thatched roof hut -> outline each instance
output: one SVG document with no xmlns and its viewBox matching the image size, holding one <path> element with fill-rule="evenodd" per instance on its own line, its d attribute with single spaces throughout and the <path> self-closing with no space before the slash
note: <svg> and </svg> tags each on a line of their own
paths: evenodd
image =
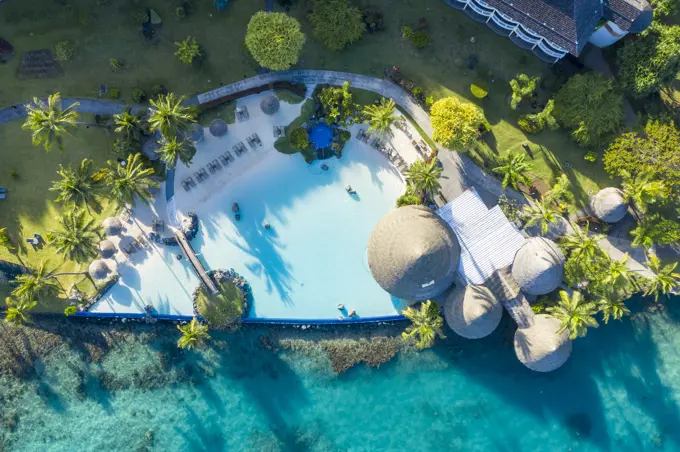
<svg viewBox="0 0 680 452">
<path fill-rule="evenodd" d="M 593 196 L 590 201 L 590 207 L 597 218 L 608 223 L 615 223 L 621 220 L 626 214 L 628 210 L 628 206 L 624 200 L 622 191 L 613 187 L 609 187 L 604 189 L 603 189 Z"/>
<path fill-rule="evenodd" d="M 190 127 L 185 133 L 186 138 L 192 143 L 196 143 L 200 141 L 204 138 L 204 130 L 203 126 L 197 123 L 193 123 Z"/>
<path fill-rule="evenodd" d="M 456 334 L 469 339 L 475 339 L 484 337 L 492 333 L 501 321 L 502 315 L 502 306 L 494 295 L 487 287 L 480 285 L 468 285 L 466 286 L 458 286 L 452 290 L 447 298 L 445 316 L 448 325 Z"/>
<path fill-rule="evenodd" d="M 549 293 L 556 289 L 563 280 L 565 256 L 555 243 L 543 237 L 534 237 L 527 240 L 517 253 L 512 266 L 512 276 L 524 292 L 531 295 L 540 295 Z"/>
<path fill-rule="evenodd" d="M 428 299 L 440 294 L 452 284 L 460 257 L 460 246 L 451 228 L 437 215 L 431 210 L 422 206 L 405 206 L 391 211 L 378 222 L 369 239 L 368 246 L 368 262 L 372 275 L 381 287 L 395 297 L 415 301 Z"/>
<path fill-rule="evenodd" d="M 215 137 L 220 137 L 226 134 L 228 130 L 228 124 L 223 120 L 218 118 L 212 121 L 209 126 L 209 130 L 211 134 Z"/>
<path fill-rule="evenodd" d="M 103 221 L 102 226 L 106 235 L 109 236 L 115 236 L 120 234 L 123 228 L 123 226 L 121 222 L 118 218 L 114 217 L 109 217 Z"/>
<path fill-rule="evenodd" d="M 530 369 L 539 372 L 550 372 L 562 366 L 570 356 L 572 344 L 567 330 L 561 333 L 556 332 L 560 326 L 560 321 L 553 317 L 543 314 L 534 316 L 534 321 L 531 327 L 517 329 L 514 339 L 514 346 L 517 357 L 522 363 Z"/>
<path fill-rule="evenodd" d="M 275 95 L 269 95 L 262 99 L 260 106 L 263 113 L 267 115 L 272 115 L 279 111 L 280 105 L 280 101 Z"/>
<path fill-rule="evenodd" d="M 93 261 L 89 267 L 89 272 L 92 277 L 96 279 L 101 280 L 105 279 L 111 272 L 110 268 L 104 260 L 98 259 Z"/>
<path fill-rule="evenodd" d="M 116 251 L 116 249 L 113 243 L 109 240 L 104 240 L 99 243 L 99 249 L 101 257 L 105 259 L 112 258 Z"/>
</svg>

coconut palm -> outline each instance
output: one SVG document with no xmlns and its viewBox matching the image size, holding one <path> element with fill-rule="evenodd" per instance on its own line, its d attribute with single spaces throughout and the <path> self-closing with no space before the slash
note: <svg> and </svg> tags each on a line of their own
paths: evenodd
<svg viewBox="0 0 680 452">
<path fill-rule="evenodd" d="M 533 226 L 540 223 L 540 230 L 542 235 L 545 235 L 548 231 L 549 225 L 556 222 L 560 219 L 560 215 L 558 211 L 549 200 L 543 199 L 542 200 L 528 204 L 522 209 L 522 216 L 527 226 Z"/>
<path fill-rule="evenodd" d="M 616 320 L 620 320 L 622 317 L 630 314 L 630 310 L 625 304 L 623 298 L 616 297 L 613 293 L 610 293 L 599 297 L 597 304 L 598 309 L 603 315 L 604 324 L 607 324 L 610 318 Z"/>
<path fill-rule="evenodd" d="M 199 323 L 195 317 L 190 322 L 184 325 L 177 325 L 178 330 L 182 332 L 182 335 L 178 341 L 177 346 L 182 349 L 190 349 L 203 344 L 205 340 L 210 339 L 210 335 L 208 333 L 208 326 L 204 324 Z"/>
<path fill-rule="evenodd" d="M 157 188 L 161 185 L 152 178 L 154 171 L 152 168 L 145 167 L 141 159 L 141 154 L 138 153 L 131 156 L 124 168 L 118 162 L 112 161 L 108 161 L 108 167 L 101 170 L 100 176 L 109 188 L 112 197 L 121 207 L 127 204 L 136 205 L 136 197 L 139 197 L 144 203 L 149 204 L 153 197 L 150 192 L 150 188 Z"/>
<path fill-rule="evenodd" d="M 113 117 L 114 122 L 117 127 L 113 130 L 117 133 L 121 133 L 130 139 L 139 139 L 139 133 L 140 131 L 139 126 L 141 121 L 139 117 L 131 114 L 131 107 L 127 106 L 122 113 L 114 114 Z"/>
<path fill-rule="evenodd" d="M 161 142 L 161 146 L 157 151 L 160 155 L 163 162 L 170 168 L 174 168 L 178 159 L 183 163 L 188 166 L 191 164 L 192 159 L 196 152 L 196 148 L 186 139 L 179 139 L 173 136 L 174 137 L 164 138 Z"/>
<path fill-rule="evenodd" d="M 502 186 L 505 188 L 510 185 L 517 190 L 520 182 L 526 185 L 531 185 L 531 179 L 526 173 L 533 168 L 533 163 L 525 161 L 526 155 L 519 153 L 511 152 L 502 157 L 501 160 L 502 165 L 492 169 L 495 172 L 503 175 Z"/>
<path fill-rule="evenodd" d="M 8 250 L 6 251 L 13 252 L 15 249 L 10 240 L 9 236 L 6 230 L 6 228 L 0 228 L 0 246 Z"/>
<path fill-rule="evenodd" d="M 649 253 L 648 268 L 653 276 L 646 278 L 643 282 L 644 292 L 642 293 L 646 296 L 653 294 L 656 302 L 660 294 L 666 295 L 680 286 L 680 273 L 675 272 L 678 263 L 676 262 L 662 266 L 659 258 L 655 254 Z"/>
<path fill-rule="evenodd" d="M 663 181 L 658 181 L 651 180 L 651 175 L 647 173 L 632 177 L 628 174 L 624 172 L 624 180 L 622 184 L 622 188 L 624 200 L 628 203 L 638 212 L 645 212 L 648 204 L 654 203 L 658 199 L 665 196 L 667 192 L 666 187 Z"/>
<path fill-rule="evenodd" d="M 574 196 L 570 189 L 571 189 L 571 182 L 566 174 L 561 174 L 556 180 L 554 184 L 552 189 L 545 193 L 544 198 L 549 201 L 558 203 L 561 201 L 572 201 L 574 198 Z"/>
<path fill-rule="evenodd" d="M 369 125 L 368 132 L 375 131 L 377 134 L 382 135 L 388 131 L 391 125 L 398 117 L 394 115 L 395 105 L 394 100 L 390 99 L 382 98 L 379 104 L 373 104 L 365 106 L 362 111 Z"/>
<path fill-rule="evenodd" d="M 577 258 L 581 258 L 587 260 L 591 260 L 602 255 L 603 252 L 597 243 L 605 236 L 601 234 L 589 235 L 589 222 L 587 222 L 585 228 L 582 229 L 578 224 L 572 223 L 573 232 L 564 236 L 560 237 L 560 244 L 565 251 L 569 252 L 572 257 Z"/>
<path fill-rule="evenodd" d="M 73 203 L 78 206 L 84 206 L 89 211 L 90 205 L 97 206 L 96 197 L 99 188 L 99 184 L 92 171 L 92 160 L 86 158 L 81 161 L 80 165 L 76 168 L 69 167 L 65 168 L 61 165 L 57 173 L 62 179 L 54 181 L 50 190 L 58 192 L 57 202 L 64 202 Z"/>
<path fill-rule="evenodd" d="M 417 337 L 416 346 L 419 349 L 429 348 L 433 345 L 437 335 L 441 338 L 446 338 L 442 331 L 444 321 L 439 312 L 438 305 L 430 300 L 421 303 L 419 311 L 409 307 L 401 313 L 412 322 L 402 334 L 402 338 L 407 339 L 413 337 Z"/>
<path fill-rule="evenodd" d="M 654 241 L 655 225 L 649 221 L 647 215 L 638 221 L 636 228 L 630 231 L 631 236 L 633 236 L 633 240 L 631 244 L 634 247 L 643 247 L 647 249 L 654 247 Z"/>
<path fill-rule="evenodd" d="M 404 172 L 408 184 L 412 186 L 414 191 L 419 193 L 432 195 L 438 191 L 441 186 L 438 179 L 443 169 L 438 164 L 436 159 L 433 159 L 429 162 L 419 160 L 413 163 L 409 169 Z"/>
<path fill-rule="evenodd" d="M 9 297 L 5 299 L 6 309 L 6 313 L 5 322 L 16 327 L 21 327 L 26 323 L 31 323 L 31 321 L 28 313 L 36 307 L 37 302 L 32 300 L 22 299 L 15 299 Z"/>
<path fill-rule="evenodd" d="M 51 246 L 55 247 L 58 254 L 79 263 L 85 262 L 98 255 L 98 251 L 97 242 L 98 238 L 94 224 L 94 220 L 83 210 L 72 208 L 63 215 L 59 220 L 60 230 L 49 232 L 47 236 Z"/>
<path fill-rule="evenodd" d="M 53 278 L 54 275 L 46 268 L 47 263 L 44 259 L 37 268 L 23 274 L 17 275 L 13 283 L 17 286 L 12 290 L 12 295 L 20 299 L 27 300 L 38 300 L 43 297 L 56 296 L 61 290 L 58 284 Z"/>
<path fill-rule="evenodd" d="M 557 332 L 569 331 L 569 335 L 570 339 L 575 339 L 586 335 L 588 327 L 599 327 L 598 323 L 594 316 L 598 311 L 597 304 L 584 300 L 580 292 L 576 291 L 570 296 L 566 291 L 559 291 L 560 300 L 557 305 L 547 308 L 547 312 L 551 315 L 560 320 L 561 325 Z"/>
<path fill-rule="evenodd" d="M 59 92 L 49 96 L 46 103 L 35 97 L 32 104 L 26 104 L 27 118 L 21 129 L 33 131 L 32 140 L 33 145 L 37 146 L 42 144 L 47 152 L 51 150 L 55 142 L 61 150 L 63 148 L 62 135 L 65 133 L 70 134 L 69 129 L 76 127 L 76 122 L 79 114 L 73 109 L 80 104 L 76 102 L 66 109 L 62 109 L 61 104 L 61 98 Z"/>
<path fill-rule="evenodd" d="M 164 137 L 167 138 L 175 136 L 179 133 L 186 131 L 192 123 L 196 122 L 195 114 L 192 108 L 183 106 L 184 96 L 176 98 L 173 92 L 166 95 L 161 95 L 155 100 L 150 100 L 151 110 L 150 116 L 148 121 L 151 133 L 160 130 Z"/>
<path fill-rule="evenodd" d="M 597 286 L 604 288 L 609 291 L 628 293 L 631 286 L 637 288 L 637 275 L 633 270 L 629 269 L 626 264 L 629 258 L 628 254 L 625 254 L 624 258 L 620 260 L 616 260 L 606 255 L 604 268 L 597 281 Z"/>
</svg>

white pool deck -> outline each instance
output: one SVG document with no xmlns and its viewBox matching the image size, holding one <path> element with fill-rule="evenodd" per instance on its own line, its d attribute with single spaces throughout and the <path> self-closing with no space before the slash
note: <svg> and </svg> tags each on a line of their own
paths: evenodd
<svg viewBox="0 0 680 452">
<path fill-rule="evenodd" d="M 204 139 L 197 144 L 197 153 L 189 167 L 179 163 L 175 175 L 175 206 L 180 214 L 196 212 L 200 220 L 199 234 L 191 243 L 207 269 L 234 268 L 249 280 L 253 288 L 254 304 L 251 315 L 259 318 L 304 319 L 338 319 L 337 303 L 341 303 L 364 318 L 396 315 L 406 305 L 400 300 L 394 300 L 373 281 L 365 261 L 365 249 L 372 227 L 391 207 L 404 188 L 403 178 L 389 160 L 372 147 L 354 138 L 360 129 L 368 129 L 366 124 L 351 126 L 352 139 L 347 143 L 342 160 L 334 158 L 308 166 L 299 154 L 289 156 L 278 153 L 274 148 L 273 126 L 285 126 L 298 116 L 302 103 L 293 105 L 282 102 L 280 110 L 271 117 L 261 113 L 259 102 L 268 92 L 239 99 L 238 104 L 247 106 L 250 116 L 248 120 L 229 125 L 228 134 L 219 138 L 213 137 L 206 127 Z M 120 251 L 115 257 L 120 280 L 90 311 L 104 313 L 142 313 L 145 305 L 152 305 L 159 314 L 191 316 L 193 312 L 191 294 L 200 283 L 185 259 L 176 260 L 179 248 L 152 244 L 127 258 Z M 137 206 L 123 235 L 149 234 L 153 218 L 166 219 L 165 194 L 162 188 L 152 206 Z M 404 132 L 393 127 L 389 143 L 409 164 L 421 158 Z M 236 160 L 212 175 L 205 166 L 229 150 Z M 231 202 L 239 202 L 243 213 L 243 222 L 236 223 L 231 212 Z M 253 150 L 245 140 L 256 132 L 263 145 Z M 198 185 L 187 192 L 182 188 L 181 181 L 191 176 Z M 241 141 L 249 151 L 237 157 L 231 147 Z M 194 173 L 202 167 L 208 172 L 208 179 L 199 184 Z M 357 191 L 359 199 L 352 199 L 342 188 L 349 183 Z M 305 205 L 314 210 L 313 215 L 302 214 Z M 320 163 L 326 163 L 331 169 L 327 172 L 321 172 Z M 271 231 L 265 231 L 262 224 L 265 220 L 272 225 Z M 333 263 L 348 262 L 338 269 Z M 411 136 L 420 137 L 412 127 Z"/>
</svg>

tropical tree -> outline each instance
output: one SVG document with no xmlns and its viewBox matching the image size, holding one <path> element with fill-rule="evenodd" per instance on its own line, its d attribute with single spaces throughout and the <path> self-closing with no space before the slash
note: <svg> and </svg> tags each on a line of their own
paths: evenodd
<svg viewBox="0 0 680 452">
<path fill-rule="evenodd" d="M 412 187 L 414 191 L 420 193 L 421 195 L 428 194 L 431 196 L 439 190 L 441 186 L 438 178 L 443 170 L 437 163 L 437 159 L 433 159 L 429 162 L 419 160 L 413 163 L 409 169 L 404 172 L 408 184 Z"/>
<path fill-rule="evenodd" d="M 666 295 L 680 286 L 680 273 L 674 271 L 679 263 L 676 262 L 662 266 L 659 258 L 655 254 L 649 253 L 648 269 L 653 275 L 643 280 L 644 294 L 646 296 L 653 294 L 656 302 L 660 294 Z"/>
<path fill-rule="evenodd" d="M 160 94 L 156 100 L 150 100 L 151 109 L 148 122 L 151 133 L 160 130 L 165 139 L 173 137 L 189 129 L 190 125 L 196 121 L 195 112 L 191 107 L 183 106 L 184 96 L 176 97 L 174 93 L 170 93 L 166 95 Z"/>
<path fill-rule="evenodd" d="M 131 107 L 127 106 L 124 111 L 113 115 L 114 124 L 116 125 L 115 132 L 123 134 L 127 139 L 139 139 L 140 131 L 139 126 L 140 128 L 141 119 L 136 115 L 131 114 Z"/>
<path fill-rule="evenodd" d="M 42 144 L 47 152 L 51 150 L 55 143 L 61 150 L 63 147 L 62 134 L 71 134 L 69 129 L 75 128 L 78 115 L 74 108 L 80 104 L 76 102 L 64 110 L 61 106 L 61 98 L 59 92 L 49 96 L 46 103 L 34 96 L 33 104 L 26 104 L 27 118 L 21 129 L 33 131 L 32 140 L 33 145 L 37 146 Z"/>
<path fill-rule="evenodd" d="M 368 132 L 375 131 L 377 134 L 382 135 L 388 131 L 391 125 L 398 117 L 394 115 L 395 105 L 394 100 L 382 98 L 379 105 L 372 104 L 365 106 L 363 110 L 363 113 L 369 125 Z"/>
<path fill-rule="evenodd" d="M 667 191 L 664 182 L 659 180 L 651 180 L 651 174 L 647 173 L 639 174 L 635 177 L 626 177 L 625 173 L 622 185 L 624 200 L 630 204 L 637 212 L 646 212 L 648 205 L 655 202 L 666 195 Z"/>
<path fill-rule="evenodd" d="M 660 214 L 656 213 L 647 214 L 639 220 L 635 229 L 631 230 L 631 234 L 634 238 L 631 246 L 650 248 L 656 243 L 662 245 L 674 244 L 680 242 L 680 224 L 677 220 L 663 218 Z"/>
<path fill-rule="evenodd" d="M 542 235 L 545 235 L 548 231 L 550 224 L 555 223 L 561 218 L 558 211 L 549 200 L 543 199 L 536 202 L 531 202 L 522 209 L 522 216 L 527 226 L 533 226 L 540 223 L 540 230 Z"/>
<path fill-rule="evenodd" d="M 416 345 L 418 349 L 430 348 L 434 343 L 437 336 L 444 339 L 446 338 L 442 331 L 444 321 L 439 312 L 439 308 L 437 303 L 428 300 L 420 304 L 420 310 L 409 307 L 401 313 L 412 322 L 402 334 L 402 339 L 408 339 L 413 337 L 417 338 Z"/>
<path fill-rule="evenodd" d="M 73 203 L 78 206 L 83 206 L 89 211 L 90 206 L 97 206 L 96 196 L 99 191 L 99 184 L 92 171 L 93 160 L 85 158 L 81 162 L 77 168 L 70 167 L 64 168 L 61 164 L 57 173 L 62 179 L 54 181 L 50 190 L 58 192 L 57 202 Z"/>
<path fill-rule="evenodd" d="M 174 168 L 178 159 L 187 166 L 189 166 L 196 152 L 196 148 L 186 139 L 174 137 L 165 138 L 160 142 L 161 146 L 157 151 L 160 155 L 163 162 L 170 168 Z"/>
<path fill-rule="evenodd" d="M 25 300 L 38 300 L 44 297 L 55 296 L 62 290 L 53 278 L 53 274 L 46 268 L 47 263 L 44 259 L 38 267 L 29 272 L 18 275 L 13 282 L 16 286 L 12 292 L 12 296 Z"/>
<path fill-rule="evenodd" d="M 9 236 L 6 230 L 6 228 L 0 228 L 0 246 L 8 250 L 6 251 L 13 252 L 15 249 L 10 240 Z"/>
<path fill-rule="evenodd" d="M 637 287 L 637 274 L 626 265 L 629 258 L 627 253 L 622 260 L 613 259 L 605 254 L 605 265 L 596 282 L 596 286 L 603 291 L 611 291 L 614 293 L 629 293 L 631 287 Z"/>
<path fill-rule="evenodd" d="M 447 147 L 457 150 L 464 150 L 471 149 L 480 135 L 480 129 L 484 123 L 485 119 L 481 110 L 474 104 L 467 102 L 462 102 L 458 99 L 453 97 L 448 97 L 439 100 L 433 104 L 430 110 L 433 133 L 433 139 Z"/>
<path fill-rule="evenodd" d="M 526 173 L 532 169 L 533 169 L 533 163 L 526 161 L 525 154 L 510 152 L 503 156 L 502 156 L 500 161 L 501 165 L 493 169 L 493 171 L 503 175 L 502 183 L 503 189 L 510 185 L 517 190 L 520 182 L 526 185 L 531 185 L 532 182 L 530 177 Z"/>
<path fill-rule="evenodd" d="M 353 96 L 351 90 L 351 85 L 349 81 L 345 81 L 341 87 L 335 87 L 331 86 L 323 88 L 319 93 L 317 98 L 322 107 L 324 114 L 329 122 L 335 122 L 343 124 L 348 124 L 355 120 L 360 114 L 359 106 L 353 100 Z"/>
<path fill-rule="evenodd" d="M 568 252 L 570 256 L 578 259 L 591 260 L 601 257 L 604 252 L 597 243 L 606 236 L 599 234 L 589 235 L 589 221 L 583 229 L 577 223 L 572 223 L 573 232 L 564 236 L 560 237 L 560 244 L 564 250 Z"/>
<path fill-rule="evenodd" d="M 347 0 L 314 0 L 312 8 L 312 13 L 308 15 L 308 20 L 312 24 L 314 31 L 314 35 L 324 46 L 333 51 L 337 51 L 341 50 L 353 42 L 359 40 L 363 35 L 366 29 L 361 10 L 352 4 Z"/>
<path fill-rule="evenodd" d="M 610 318 L 617 320 L 623 319 L 622 317 L 630 314 L 630 310 L 625 304 L 624 299 L 615 297 L 614 294 L 609 294 L 604 296 L 600 296 L 597 302 L 597 306 L 599 310 L 603 315 L 604 324 L 607 324 Z"/>
<path fill-rule="evenodd" d="M 198 43 L 195 37 L 187 36 L 185 40 L 180 42 L 174 42 L 177 47 L 175 54 L 184 64 L 190 65 L 193 63 L 194 59 L 200 57 L 202 54 Z"/>
<path fill-rule="evenodd" d="M 138 153 L 131 156 L 124 168 L 117 161 L 107 161 L 108 167 L 101 170 L 99 176 L 109 188 L 111 197 L 122 207 L 127 204 L 136 205 L 136 197 L 140 198 L 144 203 L 149 204 L 153 197 L 149 189 L 161 187 L 159 182 L 153 179 L 154 171 L 152 168 L 145 167 L 141 159 L 141 154 Z"/>
<path fill-rule="evenodd" d="M 517 109 L 523 99 L 531 96 L 536 90 L 537 85 L 540 81 L 540 77 L 530 77 L 525 74 L 519 74 L 509 82 L 512 91 L 511 106 L 513 110 Z"/>
<path fill-rule="evenodd" d="M 16 327 L 21 327 L 26 323 L 31 323 L 31 321 L 28 313 L 35 308 L 38 302 L 25 299 L 16 299 L 8 297 L 5 299 L 6 311 L 5 322 Z"/>
<path fill-rule="evenodd" d="M 571 190 L 571 182 L 566 174 L 563 173 L 558 177 L 553 185 L 552 189 L 545 193 L 544 198 L 549 201 L 559 203 L 563 201 L 571 201 L 575 198 Z"/>
<path fill-rule="evenodd" d="M 257 63 L 266 68 L 273 70 L 285 70 L 296 64 L 305 42 L 305 35 L 301 30 L 300 23 L 295 19 L 283 13 L 269 13 L 261 11 L 253 15 L 248 25 L 245 40 L 246 46 Z"/>
<path fill-rule="evenodd" d="M 87 215 L 85 211 L 76 208 L 72 208 L 59 218 L 60 230 L 54 231 L 50 231 L 47 236 L 50 245 L 55 247 L 58 254 L 64 257 L 75 261 L 81 263 L 96 257 L 98 253 L 96 228 L 95 228 L 93 219 Z"/>
<path fill-rule="evenodd" d="M 569 331 L 570 340 L 586 336 L 588 327 L 599 327 L 598 323 L 594 316 L 598 311 L 597 304 L 583 300 L 581 292 L 575 291 L 571 296 L 565 291 L 559 292 L 560 299 L 557 305 L 547 308 L 547 312 L 559 320 L 561 325 L 557 332 Z"/>
<path fill-rule="evenodd" d="M 205 340 L 210 339 L 210 335 L 208 333 L 209 326 L 198 322 L 197 318 L 194 317 L 191 322 L 177 326 L 178 330 L 183 334 L 178 341 L 177 346 L 182 349 L 192 349 L 203 344 Z"/>
</svg>

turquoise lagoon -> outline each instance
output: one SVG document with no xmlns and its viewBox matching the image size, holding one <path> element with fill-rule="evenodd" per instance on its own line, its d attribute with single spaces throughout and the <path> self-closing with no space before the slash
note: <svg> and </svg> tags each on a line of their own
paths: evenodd
<svg viewBox="0 0 680 452">
<path fill-rule="evenodd" d="M 590 331 L 586 338 L 575 341 L 571 359 L 559 371 L 541 375 L 525 369 L 517 360 L 508 341 L 509 331 L 498 331 L 482 341 L 466 341 L 451 333 L 432 350 L 400 354 L 378 369 L 359 366 L 336 376 L 323 356 L 284 351 L 278 352 L 260 346 L 260 337 L 270 331 L 263 327 L 249 327 L 233 334 L 215 334 L 210 348 L 199 353 L 173 351 L 171 343 L 166 351 L 165 373 L 185 375 L 172 383 L 158 382 L 159 389 L 130 388 L 111 391 L 102 389 L 102 369 L 122 377 L 156 370 L 161 346 L 155 343 L 122 347 L 96 364 L 84 361 L 81 355 L 67 348 L 38 366 L 38 377 L 24 383 L 1 381 L 1 411 L 16 413 L 18 422 L 14 433 L 2 430 L 7 448 L 14 451 L 279 451 L 676 451 L 680 449 L 680 332 L 678 299 L 668 301 L 669 311 L 643 314 Z"/>
</svg>

